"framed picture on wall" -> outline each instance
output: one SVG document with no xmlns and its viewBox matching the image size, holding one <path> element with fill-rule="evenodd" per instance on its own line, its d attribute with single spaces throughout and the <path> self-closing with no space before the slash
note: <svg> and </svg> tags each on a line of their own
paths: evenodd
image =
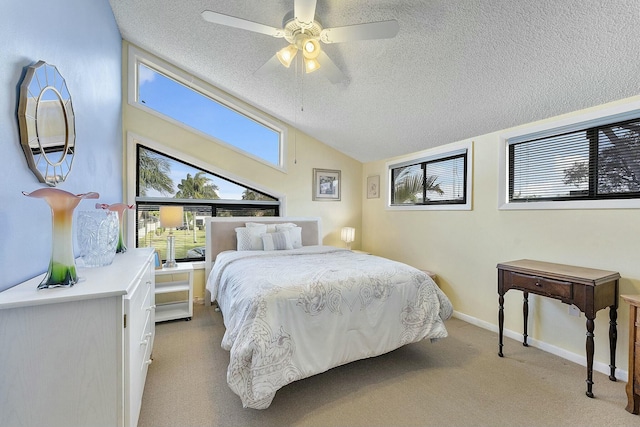
<svg viewBox="0 0 640 427">
<path fill-rule="evenodd" d="M 318 169 L 314 168 L 313 171 L 313 195 L 312 199 L 315 201 L 322 201 L 326 200 L 331 201 L 340 201 L 341 199 L 340 193 L 341 181 L 341 171 L 337 170 Z"/>
<path fill-rule="evenodd" d="M 378 175 L 374 175 L 376 176 L 371 176 L 367 178 L 367 198 L 371 199 L 372 198 L 379 198 L 380 196 L 380 176 Z"/>
</svg>

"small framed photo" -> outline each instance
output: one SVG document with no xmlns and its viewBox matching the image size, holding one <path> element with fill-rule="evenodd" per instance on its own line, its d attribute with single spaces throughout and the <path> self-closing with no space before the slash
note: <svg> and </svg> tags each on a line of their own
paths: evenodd
<svg viewBox="0 0 640 427">
<path fill-rule="evenodd" d="M 374 198 L 379 198 L 380 196 L 380 176 L 378 175 L 374 175 L 376 176 L 371 176 L 367 178 L 367 198 L 371 199 Z"/>
<path fill-rule="evenodd" d="M 155 265 L 155 269 L 162 269 L 162 266 L 159 255 L 157 251 L 154 251 Z"/>
<path fill-rule="evenodd" d="M 313 201 L 320 201 L 326 200 L 331 201 L 340 201 L 341 199 L 340 193 L 341 181 L 341 171 L 337 170 L 318 169 L 314 168 L 313 171 Z"/>
</svg>

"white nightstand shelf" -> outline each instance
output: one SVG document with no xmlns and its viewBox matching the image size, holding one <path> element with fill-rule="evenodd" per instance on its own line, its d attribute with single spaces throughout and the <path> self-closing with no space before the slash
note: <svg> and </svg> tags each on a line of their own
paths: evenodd
<svg viewBox="0 0 640 427">
<path fill-rule="evenodd" d="M 187 300 L 182 300 L 163 303 L 156 303 L 155 320 L 157 322 L 179 319 L 191 320 L 193 313 L 193 267 L 191 263 L 179 263 L 177 267 L 171 268 L 164 268 L 155 270 L 156 280 L 155 295 L 174 293 L 184 294 Z"/>
</svg>

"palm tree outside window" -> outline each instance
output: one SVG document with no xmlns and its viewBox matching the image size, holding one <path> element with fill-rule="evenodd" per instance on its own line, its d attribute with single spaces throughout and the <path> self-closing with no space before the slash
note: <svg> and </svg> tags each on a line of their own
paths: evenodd
<svg viewBox="0 0 640 427">
<path fill-rule="evenodd" d="M 466 166 L 467 156 L 465 152 L 452 156 L 426 160 L 406 165 L 391 167 L 391 189 L 392 187 L 391 206 L 410 205 L 455 204 L 466 204 Z"/>
</svg>

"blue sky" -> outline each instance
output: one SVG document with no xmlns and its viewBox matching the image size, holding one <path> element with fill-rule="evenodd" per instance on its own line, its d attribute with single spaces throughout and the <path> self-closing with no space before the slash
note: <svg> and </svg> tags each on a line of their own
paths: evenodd
<svg viewBox="0 0 640 427">
<path fill-rule="evenodd" d="M 278 153 L 279 139 L 279 133 L 258 122 L 199 93 L 140 64 L 139 85 L 139 100 L 148 107 L 194 128 L 246 151 L 278 166 L 279 159 Z"/>
</svg>

